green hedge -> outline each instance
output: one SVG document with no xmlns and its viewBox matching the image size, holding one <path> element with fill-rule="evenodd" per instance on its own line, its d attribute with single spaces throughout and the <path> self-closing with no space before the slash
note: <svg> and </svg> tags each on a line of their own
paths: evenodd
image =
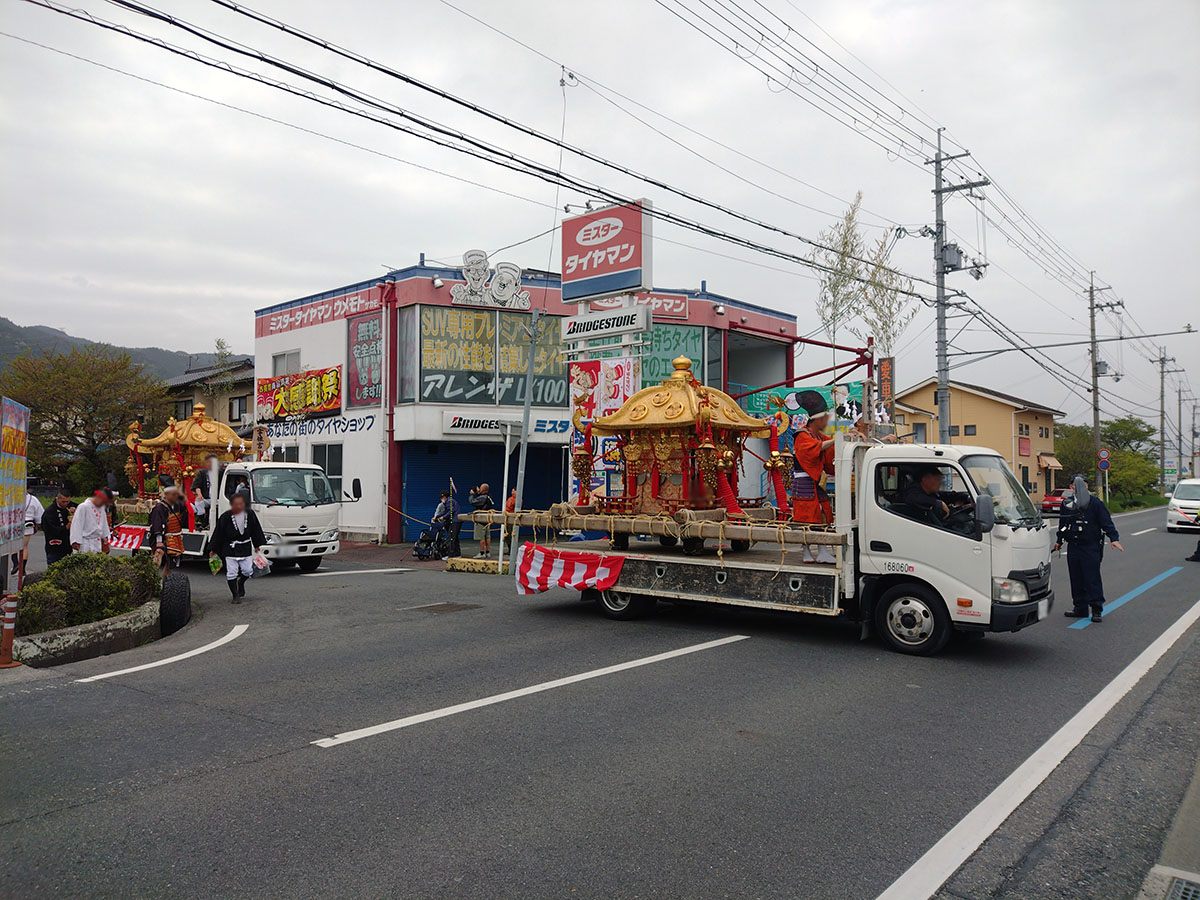
<svg viewBox="0 0 1200 900">
<path fill-rule="evenodd" d="M 149 554 L 137 553 L 130 557 L 78 553 L 69 556 L 51 566 L 46 573 L 29 577 L 20 595 L 16 631 L 17 635 L 35 634 L 50 630 L 97 621 L 125 613 L 146 602 L 159 599 L 161 591 L 161 577 Z"/>
<path fill-rule="evenodd" d="M 1118 512 L 1165 506 L 1170 499 L 1156 493 L 1152 493 L 1143 495 L 1113 498 L 1108 505 L 1111 512 Z"/>
</svg>

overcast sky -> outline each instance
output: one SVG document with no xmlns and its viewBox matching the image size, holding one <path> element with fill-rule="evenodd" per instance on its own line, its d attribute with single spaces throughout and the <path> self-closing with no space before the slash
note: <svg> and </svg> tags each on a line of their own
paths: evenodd
<svg viewBox="0 0 1200 900">
<path fill-rule="evenodd" d="M 201 351 L 223 336 L 239 351 L 251 352 L 254 309 L 414 264 L 420 252 L 452 263 L 471 246 L 494 250 L 552 227 L 554 187 L 194 63 L 34 6 L 9 1 L 1 28 L 5 32 L 353 144 L 357 148 L 151 84 L 6 37 L 0 37 L 4 225 L 0 271 L 0 312 L 21 324 L 44 324 L 103 341 Z M 805 38 L 825 49 L 874 87 L 890 93 L 881 76 L 911 99 L 900 102 L 945 127 L 1045 231 L 1117 293 L 1148 332 L 1200 324 L 1195 270 L 1195 212 L 1200 195 L 1200 5 L 1191 0 L 1130 4 L 1108 1 L 945 3 L 928 0 L 762 0 L 794 29 L 789 41 L 815 54 Z M 619 100 L 679 143 L 657 134 L 584 86 L 559 87 L 560 68 L 435 0 L 389 3 L 258 0 L 256 8 L 550 133 L 564 127 L 568 141 L 800 234 L 817 236 L 861 189 L 870 224 L 905 223 L 914 233 L 894 248 L 895 265 L 930 278 L 931 243 L 914 232 L 932 219 L 931 173 L 882 150 L 694 31 L 653 0 L 562 3 L 464 0 L 452 2 L 572 69 L 787 173 L 785 178 Z M 792 312 L 812 331 L 817 283 L 805 269 L 658 223 L 654 279 L 660 287 L 698 287 Z M 203 0 L 160 2 L 180 16 L 557 167 L 554 150 L 398 82 L 280 34 Z M 960 272 L 949 279 L 1034 342 L 1086 337 L 1086 298 L 1045 274 L 990 226 L 985 231 L 990 270 L 980 283 Z M 961 370 L 958 376 L 1059 406 L 1078 420 L 1090 402 L 1011 353 Z M 802 246 L 567 155 L 565 171 L 738 234 L 795 251 Z M 1157 370 L 1130 347 L 1110 344 L 1102 355 L 1127 376 L 1113 390 L 1156 416 Z M 905 385 L 933 374 L 932 312 L 924 308 L 900 342 L 899 381 Z M 219 52 L 182 33 L 96 0 L 79 0 L 97 15 L 210 53 Z M 500 255 L 528 267 L 558 269 L 557 240 L 545 236 Z M 982 242 L 977 214 L 959 197 L 946 207 L 951 233 L 974 246 Z M 1162 339 L 1181 365 L 1197 370 L 1199 336 Z M 1073 372 L 1087 372 L 1085 347 L 1050 351 Z M 999 346 L 996 336 L 968 330 L 958 344 L 971 349 Z M 519 196 L 510 197 L 399 162 L 424 165 Z M 752 0 L 738 0 L 737 8 L 788 31 Z M 763 67 L 770 47 L 743 48 L 742 54 Z M 827 60 L 827 67 L 868 97 L 879 98 Z M 876 73 L 837 48 L 800 9 Z M 929 134 L 910 113 L 902 123 Z M 695 156 L 701 152 L 745 181 Z M 799 76 L 790 88 L 813 96 Z M 714 18 L 697 0 L 682 1 Z M 564 191 L 558 204 L 582 199 Z"/>
</svg>

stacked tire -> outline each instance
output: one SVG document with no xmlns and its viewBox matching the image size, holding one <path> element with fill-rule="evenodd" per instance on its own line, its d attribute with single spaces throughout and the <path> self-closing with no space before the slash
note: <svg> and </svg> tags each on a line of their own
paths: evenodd
<svg viewBox="0 0 1200 900">
<path fill-rule="evenodd" d="M 160 626 L 161 636 L 166 637 L 176 632 L 189 622 L 192 615 L 190 581 L 186 575 L 178 571 L 170 571 L 164 576 L 160 601 Z"/>
</svg>

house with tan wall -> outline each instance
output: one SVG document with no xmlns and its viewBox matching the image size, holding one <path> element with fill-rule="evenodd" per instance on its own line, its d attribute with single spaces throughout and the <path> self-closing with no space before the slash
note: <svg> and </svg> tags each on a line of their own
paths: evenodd
<svg viewBox="0 0 1200 900">
<path fill-rule="evenodd" d="M 1046 491 L 1053 488 L 1055 472 L 1062 468 L 1054 454 L 1056 420 L 1066 414 L 1045 405 L 977 385 L 952 380 L 950 384 L 950 444 L 984 446 L 1006 457 L 1011 469 L 1035 501 L 1039 501 Z M 896 394 L 895 421 L 898 433 L 915 443 L 938 443 L 937 403 L 935 399 L 936 378 L 931 378 Z"/>
<path fill-rule="evenodd" d="M 167 390 L 171 404 L 171 414 L 178 420 L 185 420 L 191 416 L 196 404 L 204 403 L 208 417 L 230 424 L 240 434 L 254 424 L 255 415 L 254 378 L 254 357 L 242 356 L 233 358 L 222 364 L 191 367 L 184 374 L 167 380 Z"/>
</svg>

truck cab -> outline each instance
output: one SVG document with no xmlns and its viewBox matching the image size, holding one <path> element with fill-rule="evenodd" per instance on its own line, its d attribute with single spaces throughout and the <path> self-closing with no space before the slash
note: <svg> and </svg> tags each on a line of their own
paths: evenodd
<svg viewBox="0 0 1200 900">
<path fill-rule="evenodd" d="M 952 631 L 1015 631 L 1047 617 L 1053 601 L 1050 579 L 1050 553 L 1054 535 L 1001 456 L 989 448 L 952 445 L 869 445 L 846 443 L 839 447 L 846 465 L 837 470 L 854 473 L 853 484 L 837 481 L 839 529 L 854 531 L 857 564 L 843 580 L 843 592 L 857 596 L 860 612 L 898 650 L 923 653 L 939 650 Z M 933 496 L 939 511 L 932 514 L 922 500 L 921 476 L 939 488 Z M 854 521 L 844 521 L 845 510 L 852 510 Z M 941 477 L 935 482 L 928 478 L 932 469 Z"/>
<path fill-rule="evenodd" d="M 268 541 L 262 552 L 273 564 L 298 565 L 305 572 L 317 571 L 324 557 L 338 552 L 340 548 L 339 520 L 342 498 L 338 497 L 324 471 L 316 464 L 259 462 L 227 464 L 212 481 L 220 485 L 214 496 L 215 508 L 210 514 L 210 535 L 217 518 L 229 507 L 229 499 L 237 491 L 249 492 L 250 507 L 257 515 Z M 361 497 L 361 486 L 358 479 L 353 479 L 354 501 Z"/>
</svg>

